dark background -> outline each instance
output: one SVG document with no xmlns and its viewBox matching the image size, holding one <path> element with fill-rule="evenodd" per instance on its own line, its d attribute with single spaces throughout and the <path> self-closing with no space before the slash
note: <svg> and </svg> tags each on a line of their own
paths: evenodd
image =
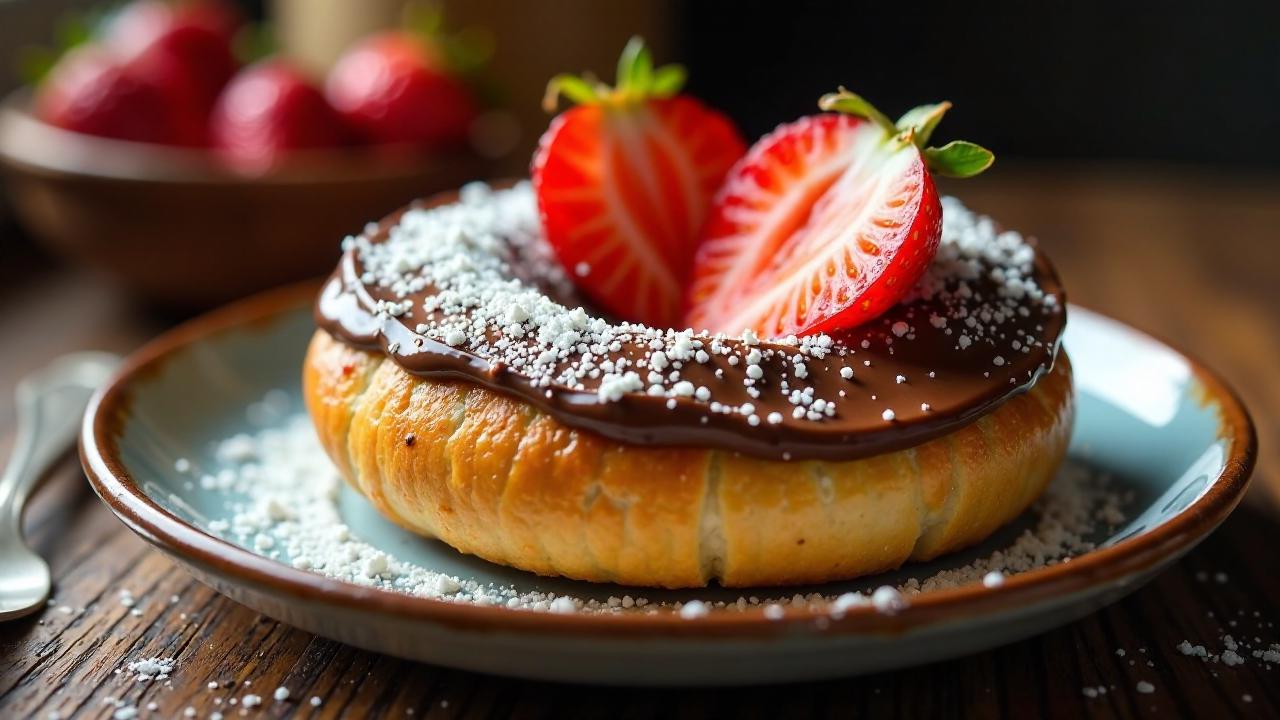
<svg viewBox="0 0 1280 720">
<path fill-rule="evenodd" d="M 937 134 L 940 141 L 961 137 L 990 146 L 1002 160 L 1133 161 L 1261 170 L 1280 168 L 1280 0 L 1171 0 L 1167 2 L 819 2 L 812 0 L 542 0 L 529 4 L 505 0 L 442 0 L 447 24 L 491 27 L 496 47 L 491 73 L 525 127 L 518 166 L 547 121 L 536 106 L 546 79 L 555 71 L 591 69 L 610 80 L 614 60 L 627 34 L 644 32 L 662 62 L 682 62 L 690 71 L 689 91 L 731 114 L 751 140 L 786 120 L 814 111 L 816 98 L 842 84 L 866 96 L 892 117 L 922 102 L 948 99 L 956 106 Z M 18 42 L 46 43 L 54 19 L 68 8 L 103 5 L 95 0 L 6 0 L 0 3 L 0 24 L 29 15 Z M 250 16 L 260 18 L 271 8 L 271 0 L 237 0 Z M 5 13 L 5 3 L 46 7 L 44 13 Z M 15 48 L 0 47 L 0 57 L 8 64 Z"/>
<path fill-rule="evenodd" d="M 922 102 L 948 99 L 956 105 L 939 130 L 938 140 L 962 138 L 985 144 L 1005 158 L 1142 160 L 1266 169 L 1280 168 L 1280 1 L 1133 3 L 882 3 L 790 0 L 783 2 L 682 2 L 679 58 L 689 66 L 692 92 L 731 114 L 750 138 L 767 131 L 782 120 L 813 111 L 816 98 L 842 84 L 865 96 L 892 117 Z"/>
</svg>

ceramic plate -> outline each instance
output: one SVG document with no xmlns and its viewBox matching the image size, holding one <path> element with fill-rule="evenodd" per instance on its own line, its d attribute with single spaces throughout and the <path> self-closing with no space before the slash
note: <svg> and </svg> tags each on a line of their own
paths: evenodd
<svg viewBox="0 0 1280 720">
<path fill-rule="evenodd" d="M 299 369 L 313 326 L 309 307 L 315 288 L 294 288 L 242 302 L 179 327 L 139 351 L 89 408 L 82 439 L 82 460 L 96 492 L 127 525 L 218 591 L 280 621 L 366 649 L 469 670 L 562 681 L 634 684 L 733 684 L 803 680 L 871 672 L 958 656 L 1021 639 L 1088 614 L 1134 590 L 1205 537 L 1226 517 L 1244 493 L 1256 451 L 1252 425 L 1238 400 L 1218 379 L 1186 356 L 1133 329 L 1082 308 L 1072 307 L 1065 343 L 1074 364 L 1079 401 L 1072 460 L 1106 472 L 1130 497 L 1123 523 L 1095 539 L 1097 549 L 1057 564 L 1011 576 L 998 588 L 975 583 L 913 596 L 908 607 L 893 615 L 856 607 L 838 618 L 799 606 L 768 618 L 762 609 L 716 610 L 691 621 L 678 613 L 558 614 L 442 601 L 328 579 L 218 537 L 209 524 L 226 519 L 225 501 L 173 469 L 178 457 L 212 465 L 214 441 L 248 429 L 245 408 L 274 389 L 284 402 L 300 408 Z M 463 578 L 590 598 L 625 594 L 626 589 L 542 578 L 489 564 L 397 530 L 344 488 L 340 510 L 354 534 L 401 559 Z M 974 550 L 884 576 L 819 588 L 825 594 L 872 587 L 959 566 L 1009 543 L 1027 524 L 1025 517 Z M 737 599 L 740 590 L 638 592 L 654 600 Z"/>
</svg>

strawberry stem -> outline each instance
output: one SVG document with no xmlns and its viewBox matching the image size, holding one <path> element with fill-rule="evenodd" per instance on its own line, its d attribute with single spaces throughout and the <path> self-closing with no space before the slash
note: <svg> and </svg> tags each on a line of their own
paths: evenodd
<svg viewBox="0 0 1280 720">
<path fill-rule="evenodd" d="M 568 74 L 562 74 L 553 77 L 548 84 L 542 105 L 549 112 L 554 112 L 560 95 L 567 97 L 572 103 L 585 105 L 600 102 L 601 98 L 595 86 L 582 77 Z"/>
<path fill-rule="evenodd" d="M 913 141 L 917 147 L 923 149 L 927 143 L 937 125 L 945 114 L 953 105 L 949 102 L 945 101 L 940 103 L 919 106 L 908 111 L 896 123 L 896 128 L 904 130 L 910 128 L 913 132 Z"/>
<path fill-rule="evenodd" d="M 618 62 L 615 83 L 612 87 L 588 75 L 558 74 L 549 81 L 543 101 L 544 110 L 555 112 L 560 97 L 564 95 L 571 103 L 581 105 L 636 102 L 652 98 L 667 98 L 679 93 L 687 76 L 684 68 L 678 65 L 667 65 L 655 68 L 651 53 L 640 37 L 632 37 L 623 49 Z"/>
<path fill-rule="evenodd" d="M 643 88 L 648 86 L 652 81 L 654 69 L 651 55 L 645 47 L 643 40 L 634 35 L 628 42 L 620 55 L 617 67 L 615 81 L 618 90 L 625 92 L 635 88 Z"/>
<path fill-rule="evenodd" d="M 884 129 L 890 134 L 896 134 L 899 130 L 892 121 L 869 102 L 860 96 L 840 86 L 837 93 L 829 93 L 821 97 L 818 104 L 823 111 L 833 111 L 852 115 L 870 120 Z"/>
<path fill-rule="evenodd" d="M 961 178 L 971 177 L 985 171 L 994 161 L 994 154 L 982 146 L 966 141 L 953 141 L 941 147 L 925 147 L 941 119 L 952 106 L 949 101 L 918 106 L 903 114 L 896 123 L 859 95 L 840 87 L 837 92 L 823 95 L 818 104 L 822 110 L 840 112 L 864 118 L 876 124 L 886 132 L 886 140 L 912 144 L 921 151 L 926 165 L 930 171 L 943 176 Z"/>
<path fill-rule="evenodd" d="M 104 24 L 110 13 L 100 8 L 86 11 L 70 13 L 61 18 L 55 27 L 53 47 L 34 45 L 19 47 L 17 54 L 17 71 L 20 79 L 27 84 L 38 85 L 57 63 L 60 58 L 74 48 L 92 41 L 93 37 Z"/>
</svg>

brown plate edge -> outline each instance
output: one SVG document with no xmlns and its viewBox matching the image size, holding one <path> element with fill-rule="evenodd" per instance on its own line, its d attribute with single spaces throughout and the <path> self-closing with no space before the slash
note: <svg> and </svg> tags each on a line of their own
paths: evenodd
<svg viewBox="0 0 1280 720">
<path fill-rule="evenodd" d="M 1252 420 L 1235 392 L 1215 373 L 1186 353 L 1148 334 L 1188 361 L 1207 396 L 1221 407 L 1220 435 L 1228 441 L 1227 462 L 1206 493 L 1165 523 L 1139 535 L 1077 557 L 1071 561 L 1017 574 L 995 589 L 975 584 L 913 596 L 907 608 L 890 616 L 868 607 L 852 608 L 840 619 L 817 610 L 787 609 L 780 619 L 765 618 L 762 608 L 732 613 L 712 613 L 693 622 L 676 613 L 640 614 L 554 614 L 450 602 L 353 585 L 281 564 L 203 532 L 159 506 L 141 491 L 118 458 L 117 439 L 127 410 L 131 382 L 156 370 L 176 351 L 225 330 L 270 322 L 275 316 L 311 302 L 319 288 L 313 281 L 266 292 L 207 313 L 171 329 L 136 351 L 91 401 L 81 430 L 80 453 L 85 472 L 96 493 L 129 528 L 160 549 L 214 572 L 309 603 L 332 604 L 360 611 L 387 613 L 409 620 L 434 622 L 459 630 L 589 636 L 761 637 L 802 634 L 821 635 L 852 633 L 893 635 L 1060 597 L 1142 572 L 1164 558 L 1188 550 L 1218 526 L 1243 498 L 1257 455 L 1257 437 Z M 1131 332 L 1142 332 L 1122 323 Z"/>
</svg>

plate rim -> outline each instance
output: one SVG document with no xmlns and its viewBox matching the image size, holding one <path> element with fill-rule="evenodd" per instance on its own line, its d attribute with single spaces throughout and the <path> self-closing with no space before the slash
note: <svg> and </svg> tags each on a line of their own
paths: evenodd
<svg viewBox="0 0 1280 720">
<path fill-rule="evenodd" d="M 898 634 L 949 621 L 994 614 L 1103 585 L 1137 574 L 1194 546 L 1222 522 L 1245 495 L 1256 459 L 1257 441 L 1253 420 L 1234 390 L 1213 371 L 1175 345 L 1085 306 L 1076 306 L 1114 322 L 1125 331 L 1148 337 L 1184 359 L 1207 396 L 1221 407 L 1218 434 L 1227 441 L 1227 456 L 1222 471 L 1202 496 L 1154 529 L 1066 562 L 1012 575 L 1001 586 L 989 588 L 977 583 L 921 594 L 897 614 L 883 614 L 870 607 L 851 608 L 839 618 L 826 612 L 788 607 L 779 619 L 765 618 L 762 607 L 734 613 L 712 613 L 692 621 L 674 613 L 641 614 L 551 613 L 514 610 L 502 606 L 452 602 L 352 584 L 291 567 L 214 536 L 162 508 L 141 490 L 119 458 L 118 440 L 131 403 L 130 386 L 159 370 L 176 352 L 225 331 L 263 326 L 312 302 L 320 286 L 310 281 L 257 294 L 195 317 L 171 328 L 129 355 L 111 379 L 93 395 L 84 418 L 80 438 L 80 461 L 94 491 L 127 527 L 164 552 L 216 574 L 301 601 L 389 615 L 410 621 L 428 621 L 455 629 L 583 636 L 770 637 L 803 631 L 819 635 Z"/>
</svg>

